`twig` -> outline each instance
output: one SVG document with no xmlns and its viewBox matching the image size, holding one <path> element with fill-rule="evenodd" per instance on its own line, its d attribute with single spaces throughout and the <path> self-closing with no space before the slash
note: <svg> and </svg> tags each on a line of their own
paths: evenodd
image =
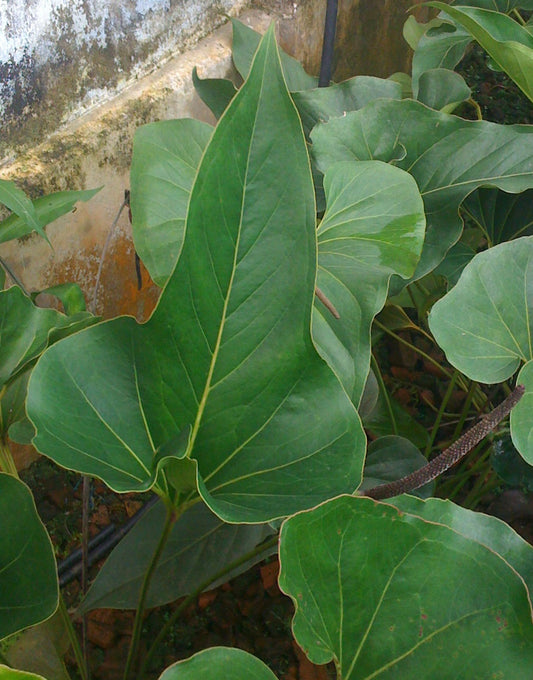
<svg viewBox="0 0 533 680">
<path fill-rule="evenodd" d="M 13 281 L 22 291 L 27 297 L 31 297 L 30 294 L 24 286 L 19 278 L 15 274 L 11 268 L 4 259 L 0 257 L 0 264 Z"/>
<path fill-rule="evenodd" d="M 525 392 L 525 387 L 519 384 L 508 397 L 492 411 L 484 417 L 442 453 L 425 466 L 414 472 L 398 480 L 371 488 L 360 494 L 377 500 L 389 498 L 412 491 L 426 484 L 436 478 L 455 464 L 480 442 L 503 420 L 520 400 Z"/>
<path fill-rule="evenodd" d="M 335 319 L 340 319 L 340 315 L 337 310 L 333 304 L 320 288 L 315 287 L 315 295 L 330 312 Z"/>
</svg>

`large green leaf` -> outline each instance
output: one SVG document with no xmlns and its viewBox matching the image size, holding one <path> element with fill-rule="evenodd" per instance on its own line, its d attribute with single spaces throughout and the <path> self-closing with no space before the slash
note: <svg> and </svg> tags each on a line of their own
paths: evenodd
<svg viewBox="0 0 533 680">
<path fill-rule="evenodd" d="M 243 78 L 247 78 L 251 68 L 254 56 L 262 36 L 257 32 L 236 19 L 231 19 L 233 31 L 232 55 L 235 66 Z M 290 92 L 300 91 L 317 87 L 318 78 L 307 74 L 300 63 L 282 50 L 280 50 L 280 57 L 286 84 Z"/>
<path fill-rule="evenodd" d="M 44 620 L 51 616 L 57 607 L 58 597 L 58 586 L 54 553 L 47 533 L 37 514 L 33 498 L 28 488 L 20 481 L 9 475 L 0 473 L 0 639 Z"/>
<path fill-rule="evenodd" d="M 424 201 L 427 222 L 426 239 L 415 277 L 419 278 L 437 265 L 461 234 L 462 222 L 458 212 L 459 206 L 466 196 L 479 187 L 491 185 L 512 193 L 518 193 L 533 186 L 533 129 L 529 126 L 504 126 L 482 121 L 469 121 L 431 110 L 414 101 L 382 101 L 372 102 L 363 109 L 316 126 L 311 136 L 313 143 L 312 149 L 320 170 L 324 173 L 333 163 L 344 160 L 366 160 L 373 159 L 391 162 L 410 173 L 415 178 Z"/>
<path fill-rule="evenodd" d="M 25 211 L 19 211 L 0 222 L 0 243 L 24 236 L 35 230 L 46 238 L 44 232 L 36 228 L 35 217 L 40 225 L 47 225 L 67 213 L 73 210 L 76 203 L 80 201 L 85 202 L 91 199 L 101 188 L 91 190 L 58 192 L 46 195 L 33 201 L 33 211 Z"/>
<path fill-rule="evenodd" d="M 280 587 L 293 599 L 296 609 L 293 624 L 294 635 L 312 662 L 322 664 L 334 659 L 341 679 L 368 679 L 419 678 L 423 680 L 485 680 L 490 677 L 528 678 L 533 662 L 533 631 L 530 602 L 522 579 L 498 554 L 449 528 L 400 511 L 390 505 L 363 498 L 344 496 L 288 519 L 282 526 L 280 541 Z"/>
<path fill-rule="evenodd" d="M 416 183 L 408 173 L 385 163 L 375 161 L 371 162 L 344 162 L 332 165 L 328 170 L 324 180 L 327 208 L 318 230 L 319 264 L 318 285 L 335 306 L 341 317 L 336 320 L 321 303 L 316 303 L 313 318 L 313 334 L 321 353 L 337 374 L 354 403 L 358 405 L 369 370 L 370 358 L 370 331 L 373 318 L 384 306 L 391 274 L 397 274 L 406 278 L 414 272 L 423 244 L 425 223 L 424 208 Z"/>
<path fill-rule="evenodd" d="M 141 127 L 135 132 L 130 182 L 131 190 L 132 229 L 135 248 L 156 284 L 164 285 L 176 262 L 181 247 L 190 193 L 202 155 L 214 128 L 205 123 L 190 119 L 154 122 Z"/>
<path fill-rule="evenodd" d="M 147 607 L 154 607 L 171 602 L 193 591 L 224 568 L 251 551 L 274 531 L 269 525 L 231 525 L 223 522 L 202 503 L 198 503 L 183 514 L 174 525 L 167 544 L 153 576 L 147 600 Z M 149 512 L 145 514 L 113 551 L 98 574 L 80 608 L 81 613 L 95 608 L 106 607 L 121 609 L 134 609 L 138 606 L 139 594 L 145 573 L 163 530 L 166 512 L 162 503 L 158 503 Z M 277 546 L 256 555 L 209 585 L 211 589 L 241 573 L 277 550 Z"/>
<path fill-rule="evenodd" d="M 276 676 L 272 672 L 264 663 L 249 653 L 239 649 L 220 647 L 214 647 L 198 653 L 186 660 L 175 663 L 164 671 L 158 680 L 219 680 L 223 678 L 234 680 L 276 680 Z"/>
<path fill-rule="evenodd" d="M 496 189 L 480 188 L 468 196 L 461 206 L 467 213 L 483 230 L 490 246 L 507 241 L 520 236 L 527 236 L 533 234 L 533 190 L 528 190 L 518 194 L 510 194 Z"/>
<path fill-rule="evenodd" d="M 0 179 L 0 204 L 4 205 L 23 221 L 26 229 L 21 235 L 35 231 L 48 241 L 48 239 L 44 231 L 44 225 L 39 218 L 32 202 L 21 189 L 20 189 L 11 181 Z M 6 238 L 0 238 L 0 242 L 14 238 L 19 234 L 15 233 L 15 237 L 10 235 Z"/>
<path fill-rule="evenodd" d="M 37 308 L 28 297 L 16 285 L 0 293 L 0 333 L 2 340 L 0 344 L 0 385 L 4 385 L 9 380 L 26 369 L 54 339 L 53 334 L 57 332 L 66 334 L 74 332 L 96 322 L 97 318 L 86 312 L 80 312 L 72 316 L 66 316 L 52 309 Z"/>
<path fill-rule="evenodd" d="M 525 384 L 526 393 L 511 417 L 511 433 L 516 447 L 529 463 L 533 462 L 533 421 L 531 414 L 533 383 L 532 359 L 533 277 L 533 237 L 523 237 L 499 245 L 476 255 L 465 268 L 456 286 L 434 306 L 429 316 L 429 324 L 438 343 L 444 350 L 450 363 L 473 380 L 490 384 L 504 381 L 511 377 L 523 361 L 525 365 L 518 377 L 518 384 Z"/>
<path fill-rule="evenodd" d="M 465 6 L 450 6 L 441 2 L 428 2 L 427 4 L 446 12 L 457 23 L 461 25 L 488 53 L 493 61 L 513 80 L 529 99 L 533 101 L 533 35 L 524 27 L 505 14 L 495 11 Z"/>
<path fill-rule="evenodd" d="M 205 502 L 221 517 L 237 522 L 263 522 L 295 512 L 343 491 L 352 491 L 359 485 L 365 446 L 363 430 L 356 412 L 339 382 L 313 346 L 310 330 L 316 271 L 316 229 L 312 182 L 305 142 L 299 118 L 285 86 L 271 29 L 258 51 L 250 76 L 224 114 L 205 152 L 190 198 L 185 237 L 178 262 L 151 318 L 144 326 L 127 317 L 103 323 L 59 343 L 44 354 L 31 376 L 26 411 L 38 431 L 34 442 L 38 449 L 61 464 L 104 479 L 118 491 L 146 489 L 155 481 L 157 458 L 180 433 L 192 428 L 186 455 L 198 463 L 198 485 Z M 57 412 L 68 414 L 58 421 Z"/>
<path fill-rule="evenodd" d="M 440 346 L 446 353 L 448 360 L 465 375 L 476 381 L 490 384 L 504 381 L 514 374 L 522 362 L 532 360 L 531 316 L 533 304 L 533 289 L 531 284 L 533 272 L 533 237 L 523 237 L 477 254 L 465 268 L 456 286 L 443 298 L 435 304 L 429 316 L 430 328 Z"/>
<path fill-rule="evenodd" d="M 394 499 L 391 503 L 400 510 L 420 517 L 428 521 L 444 524 L 467 538 L 483 545 L 502 557 L 523 579 L 530 593 L 533 594 L 533 547 L 518 535 L 509 525 L 495 517 L 461 507 L 448 500 L 437 498 L 431 498 L 424 500 L 405 494 Z"/>
<path fill-rule="evenodd" d="M 468 6 L 508 13 L 515 9 L 523 9 L 529 11 L 533 11 L 533 0 L 468 0 Z M 451 5 L 462 5 L 464 4 L 463 0 L 452 0 Z"/>
</svg>

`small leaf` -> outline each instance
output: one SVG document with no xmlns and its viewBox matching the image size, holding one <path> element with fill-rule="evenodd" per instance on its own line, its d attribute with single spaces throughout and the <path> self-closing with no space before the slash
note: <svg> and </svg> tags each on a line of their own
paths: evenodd
<svg viewBox="0 0 533 680">
<path fill-rule="evenodd" d="M 0 179 L 0 204 L 3 204 L 16 215 L 21 218 L 26 226 L 26 231 L 23 233 L 30 233 L 36 231 L 49 243 L 48 237 L 44 231 L 44 225 L 40 220 L 36 212 L 32 202 L 21 189 L 20 189 L 11 181 Z M 12 236 L 9 227 L 6 229 L 4 221 L 0 225 L 2 229 L 0 232 L 0 243 L 16 237 Z M 7 230 L 8 237 L 4 236 Z"/>
<path fill-rule="evenodd" d="M 76 203 L 80 201 L 85 202 L 91 199 L 101 188 L 82 191 L 68 191 L 58 192 L 46 195 L 33 201 L 33 207 L 35 215 L 40 225 L 47 225 L 65 214 L 72 211 Z M 0 243 L 24 236 L 35 230 L 40 233 L 31 220 L 29 221 L 25 215 L 18 213 L 8 217 L 0 223 Z"/>
<path fill-rule="evenodd" d="M 487 52 L 494 61 L 517 85 L 532 102 L 533 100 L 533 36 L 528 30 L 506 15 L 495 11 L 464 6 L 450 6 L 441 2 L 428 2 L 427 5 L 437 8 L 445 12 L 456 22 L 469 32 L 472 36 Z"/>
<path fill-rule="evenodd" d="M 214 647 L 202 651 L 187 659 L 174 664 L 164 671 L 158 680 L 219 680 L 223 678 L 234 680 L 276 680 L 276 676 L 272 672 L 264 663 L 249 653 L 239 649 L 220 647 Z"/>
<path fill-rule="evenodd" d="M 16 285 L 0 293 L 0 332 L 2 339 L 0 346 L 0 385 L 4 384 L 22 371 L 43 352 L 46 347 L 56 339 L 52 335 L 54 331 L 66 334 L 94 323 L 99 320 L 88 313 L 78 314 L 71 318 L 51 309 L 43 309 L 35 306 L 32 302 Z"/>
<path fill-rule="evenodd" d="M 71 316 L 86 311 L 86 305 L 84 295 L 80 287 L 74 283 L 65 283 L 50 287 L 33 294 L 33 299 L 40 294 L 44 294 L 51 295 L 59 299 L 63 306 L 64 311 L 67 316 Z"/>
<path fill-rule="evenodd" d="M 24 484 L 10 475 L 0 473 L 0 639 L 44 620 L 51 616 L 57 607 L 58 597 L 58 585 L 56 573 L 56 565 L 51 543 L 47 533 L 37 514 L 32 494 Z"/>
<path fill-rule="evenodd" d="M 485 679 L 491 677 L 527 678 L 533 663 L 533 631 L 529 598 L 523 580 L 499 555 L 477 542 L 468 539 L 446 526 L 403 513 L 390 505 L 361 497 L 343 496 L 289 518 L 282 526 L 280 541 L 280 588 L 293 599 L 296 610 L 292 625 L 295 638 L 313 663 L 322 664 L 335 659 L 339 678 L 416 678 L 423 680 Z"/>
<path fill-rule="evenodd" d="M 417 98 L 419 101 L 433 109 L 450 113 L 461 103 L 468 100 L 471 96 L 471 91 L 461 75 L 448 69 L 439 68 L 437 69 L 431 69 L 421 74 L 419 81 L 419 86 Z"/>
<path fill-rule="evenodd" d="M 181 597 L 189 594 L 228 565 L 249 552 L 275 531 L 268 525 L 233 525 L 222 522 L 201 502 L 186 511 L 177 521 L 153 577 L 147 601 L 147 607 L 156 607 L 176 600 Z M 138 604 L 139 594 L 143 579 L 162 531 L 165 518 L 165 510 L 162 503 L 158 503 L 144 515 L 113 551 L 96 577 L 80 607 L 79 614 L 95 608 L 135 609 Z M 210 584 L 209 588 L 215 587 L 241 573 L 277 550 L 276 546 L 256 555 Z"/>
<path fill-rule="evenodd" d="M 407 439 L 397 436 L 383 436 L 369 444 L 363 475 L 363 482 L 358 492 L 364 493 L 364 491 L 382 484 L 397 480 L 414 472 L 427 464 L 427 460 L 413 443 Z M 415 495 L 426 498 L 432 494 L 435 484 L 431 482 L 418 489 Z"/>
<path fill-rule="evenodd" d="M 198 76 L 196 66 L 192 73 L 193 84 L 197 93 L 204 103 L 209 107 L 216 119 L 219 119 L 237 92 L 237 89 L 232 81 L 227 79 L 210 78 L 202 79 Z"/>
<path fill-rule="evenodd" d="M 133 238 L 136 250 L 156 284 L 163 286 L 174 267 L 181 248 L 186 215 L 191 190 L 201 157 L 214 128 L 205 123 L 190 119 L 153 122 L 140 128 L 135 132 L 131 173 L 131 202 Z"/>
</svg>

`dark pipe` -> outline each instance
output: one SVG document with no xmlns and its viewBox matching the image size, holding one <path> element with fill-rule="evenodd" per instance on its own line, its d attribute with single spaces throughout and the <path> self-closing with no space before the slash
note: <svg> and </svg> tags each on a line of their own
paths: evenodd
<svg viewBox="0 0 533 680">
<path fill-rule="evenodd" d="M 89 545 L 88 568 L 111 551 L 149 509 L 154 506 L 159 499 L 158 495 L 154 495 L 127 521 L 121 526 L 117 528 L 109 526 L 92 539 Z M 82 569 L 81 554 L 81 550 L 77 549 L 69 556 L 58 565 L 58 569 L 59 583 L 62 588 L 73 580 L 80 574 Z"/>
<path fill-rule="evenodd" d="M 332 71 L 334 48 L 337 17 L 338 5 L 338 0 L 327 0 L 326 14 L 325 23 L 322 54 L 320 72 L 318 86 L 323 87 L 329 86 L 332 75 Z"/>
</svg>

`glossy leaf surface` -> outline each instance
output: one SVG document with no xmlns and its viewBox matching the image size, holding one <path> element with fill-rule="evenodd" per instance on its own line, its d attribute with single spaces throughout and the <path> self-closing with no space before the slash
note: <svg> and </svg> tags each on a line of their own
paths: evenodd
<svg viewBox="0 0 533 680">
<path fill-rule="evenodd" d="M 533 547 L 523 539 L 506 523 L 495 517 L 463 508 L 448 500 L 437 498 L 429 498 L 425 500 L 405 494 L 394 499 L 391 504 L 403 511 L 418 516 L 423 519 L 445 525 L 469 539 L 477 542 L 485 546 L 499 555 L 522 577 L 530 593 L 533 594 Z"/>
<path fill-rule="evenodd" d="M 276 680 L 276 676 L 272 672 L 265 664 L 254 656 L 240 649 L 221 647 L 214 647 L 198 653 L 188 659 L 179 662 L 166 669 L 158 680 L 219 680 L 224 677 L 233 680 Z"/>
<path fill-rule="evenodd" d="M 466 121 L 450 115 L 430 110 L 417 102 L 403 101 L 377 101 L 360 110 L 317 126 L 312 134 L 313 149 L 320 171 L 325 172 L 332 163 L 344 160 L 384 160 L 406 170 L 415 178 L 424 201 L 427 222 L 426 239 L 421 259 L 415 274 L 416 279 L 432 270 L 444 257 L 445 253 L 459 238 L 462 228 L 462 221 L 458 213 L 459 206 L 465 197 L 480 186 L 492 185 L 512 193 L 518 193 L 533 186 L 533 132 L 529 126 L 506 126 L 480 121 Z"/>
<path fill-rule="evenodd" d="M 322 664 L 334 659 L 342 680 L 410 678 L 453 680 L 484 680 L 489 677 L 526 677 L 533 662 L 533 630 L 530 604 L 523 581 L 507 563 L 492 551 L 448 528 L 399 511 L 390 505 L 362 498 L 344 496 L 288 519 L 282 527 L 280 542 L 280 587 L 293 599 L 296 609 L 293 625 L 294 635 L 312 662 Z"/>
<path fill-rule="evenodd" d="M 533 35 L 525 28 L 508 16 L 499 12 L 465 6 L 450 6 L 441 2 L 430 2 L 426 4 L 446 12 L 456 22 L 469 32 L 472 36 L 488 53 L 493 61 L 513 80 L 529 99 L 533 101 Z"/>
<path fill-rule="evenodd" d="M 66 191 L 49 194 L 29 203 L 33 205 L 33 212 L 25 203 L 27 211 L 19 211 L 0 222 L 0 243 L 24 236 L 35 230 L 47 237 L 36 228 L 35 219 L 39 225 L 46 225 L 73 210 L 76 203 L 80 201 L 85 202 L 91 199 L 101 188 L 91 190 L 77 191 Z"/>
<path fill-rule="evenodd" d="M 334 494 L 355 489 L 360 481 L 365 445 L 360 419 L 337 379 L 315 350 L 310 332 L 316 265 L 316 234 L 312 179 L 299 118 L 284 84 L 273 34 L 269 31 L 257 55 L 251 74 L 222 118 L 204 155 L 190 199 L 185 238 L 178 263 L 149 322 L 141 326 L 129 317 L 103 323 L 64 341 L 44 355 L 30 378 L 27 411 L 37 430 L 36 447 L 62 464 L 102 478 L 117 491 L 147 489 L 155 479 L 156 454 L 188 427 L 192 428 L 186 455 L 198 463 L 199 491 L 206 502 L 220 517 L 238 522 L 264 522 L 310 506 Z M 68 413 L 63 426 L 56 421 L 58 409 Z"/>
<path fill-rule="evenodd" d="M 0 473 L 0 639 L 44 620 L 53 614 L 57 606 L 58 598 L 58 588 L 55 559 L 51 543 L 47 533 L 37 514 L 33 498 L 28 488 L 17 479 L 9 475 Z"/>
<path fill-rule="evenodd" d="M 170 537 L 153 577 L 147 601 L 147 608 L 159 606 L 173 601 L 192 592 L 203 583 L 216 575 L 225 567 L 248 553 L 275 531 L 268 525 L 232 525 L 224 523 L 202 503 L 198 503 L 183 514 L 174 525 Z M 80 608 L 81 613 L 95 608 L 106 607 L 121 609 L 133 609 L 137 607 L 143 578 L 163 530 L 165 515 L 163 504 L 158 503 L 144 515 L 113 551 L 99 572 Z M 265 550 L 208 586 L 213 588 L 249 568 L 269 555 Z M 277 551 L 277 546 L 270 549 L 270 553 Z"/>
<path fill-rule="evenodd" d="M 319 264 L 318 285 L 339 311 L 340 319 L 335 319 L 325 307 L 317 302 L 313 319 L 313 334 L 321 353 L 336 372 L 354 403 L 358 406 L 369 369 L 370 357 L 370 329 L 373 318 L 384 306 L 391 274 L 397 274 L 406 278 L 414 272 L 423 245 L 425 221 L 423 204 L 416 183 L 408 173 L 381 162 L 345 162 L 331 165 L 324 179 L 327 207 L 318 231 Z"/>
<path fill-rule="evenodd" d="M 190 119 L 181 119 L 155 122 L 141 127 L 135 132 L 131 173 L 131 193 L 132 229 L 135 248 L 155 283 L 163 286 L 174 267 L 183 241 L 183 234 L 190 193 L 203 152 L 214 129 L 206 123 Z"/>
</svg>

